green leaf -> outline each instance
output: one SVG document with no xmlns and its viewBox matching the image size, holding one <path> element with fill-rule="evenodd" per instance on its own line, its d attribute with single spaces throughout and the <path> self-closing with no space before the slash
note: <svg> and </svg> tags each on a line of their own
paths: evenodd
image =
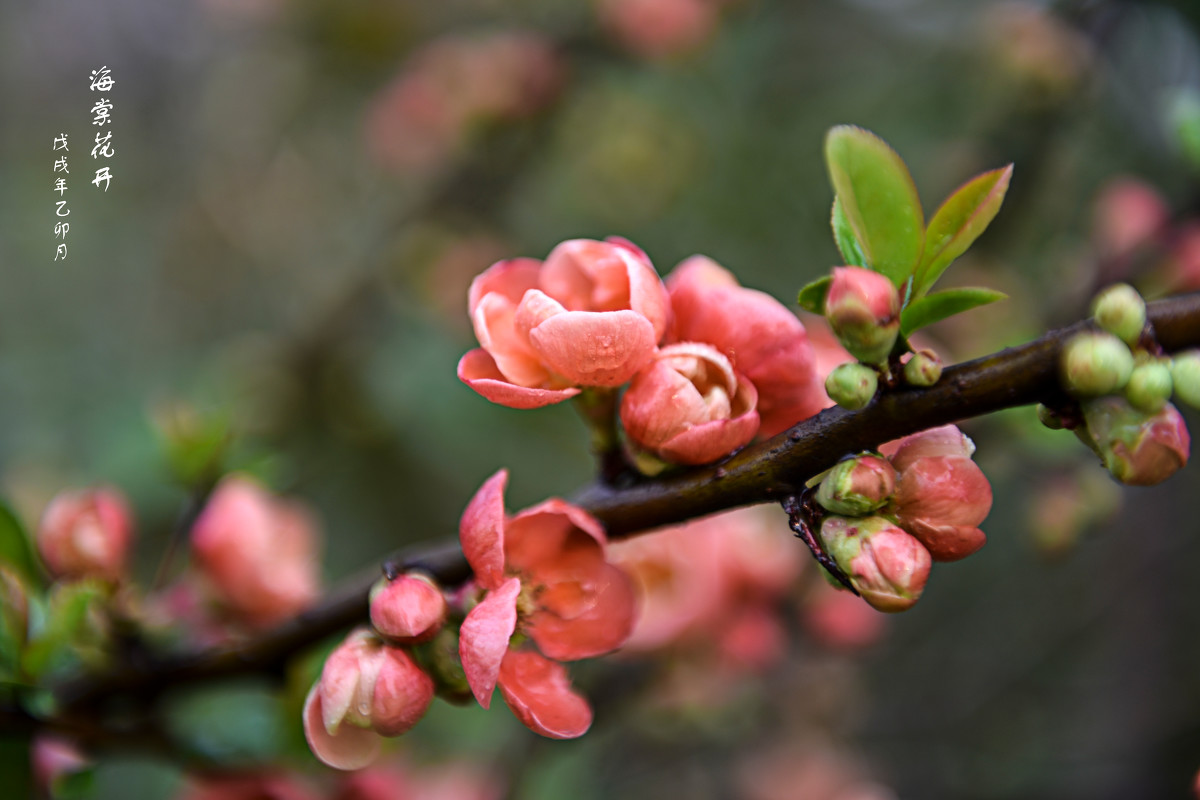
<svg viewBox="0 0 1200 800">
<path fill-rule="evenodd" d="M 798 298 L 799 305 L 806 310 L 823 316 L 825 300 L 832 281 L 832 275 L 827 275 L 808 284 L 801 289 Z"/>
<path fill-rule="evenodd" d="M 977 176 L 962 186 L 946 199 L 931 219 L 926 234 L 924 255 L 917 275 L 915 296 L 921 297 L 927 291 L 953 261 L 965 252 L 980 234 L 986 229 L 1001 207 L 1012 175 L 1013 164 L 1003 168 L 987 172 Z"/>
<path fill-rule="evenodd" d="M 23 656 L 23 668 L 30 676 L 38 677 L 80 657 L 93 654 L 103 634 L 95 625 L 91 612 L 95 604 L 103 602 L 111 591 L 101 581 L 83 580 L 77 582 L 55 585 L 44 618 L 25 649 Z"/>
<path fill-rule="evenodd" d="M 910 277 L 919 265 L 924 244 L 924 218 L 916 188 L 903 161 L 884 141 L 868 131 L 852 126 L 838 126 L 830 130 L 825 140 L 825 155 L 831 181 L 847 222 L 861 248 L 861 254 L 872 269 L 885 275 L 899 287 Z"/>
<path fill-rule="evenodd" d="M 24 578 L 34 585 L 40 586 L 42 582 L 42 574 L 33 551 L 32 541 L 25 527 L 15 513 L 7 503 L 0 499 L 0 561 L 9 565 Z"/>
<path fill-rule="evenodd" d="M 869 265 L 858 240 L 846 217 L 840 198 L 835 197 L 832 208 L 831 217 L 831 227 L 836 245 L 843 259 L 843 265 L 865 267 L 869 269 Z"/>
<path fill-rule="evenodd" d="M 940 291 L 915 300 L 908 305 L 901 313 L 901 334 L 907 336 L 919 329 L 959 313 L 1006 298 L 1004 293 L 990 289 L 978 287 L 967 287 Z"/>
</svg>

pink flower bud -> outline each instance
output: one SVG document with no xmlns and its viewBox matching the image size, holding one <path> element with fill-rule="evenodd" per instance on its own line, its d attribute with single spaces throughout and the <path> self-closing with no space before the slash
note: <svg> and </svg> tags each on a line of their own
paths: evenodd
<svg viewBox="0 0 1200 800">
<path fill-rule="evenodd" d="M 619 40 L 623 46 L 637 54 L 649 58 L 664 58 L 692 50 L 709 38 L 715 29 L 718 11 L 717 4 L 708 0 L 601 0 L 598 9 L 601 21 Z"/>
<path fill-rule="evenodd" d="M 757 393 L 753 385 L 742 376 L 735 374 L 727 358 L 710 345 L 689 342 L 667 346 L 659 351 L 652 362 L 635 376 L 621 403 L 621 419 L 627 433 L 635 443 L 669 461 L 687 464 L 701 464 L 715 461 L 749 442 L 758 430 Z"/>
<path fill-rule="evenodd" d="M 899 331 L 900 298 L 895 287 L 888 278 L 879 273 L 861 267 L 839 267 L 833 269 L 833 279 L 825 301 L 826 317 L 839 340 L 851 354 L 863 362 L 877 364 L 886 360 L 894 344 Z"/>
<path fill-rule="evenodd" d="M 253 625 L 269 625 L 293 615 L 310 605 L 319 593 L 318 543 L 315 522 L 302 506 L 276 499 L 258 484 L 244 477 L 229 476 L 220 483 L 192 529 L 191 542 L 196 562 L 215 590 L 220 603 Z"/>
<path fill-rule="evenodd" d="M 1134 409 L 1124 398 L 1109 396 L 1086 401 L 1082 405 L 1087 432 L 1110 473 L 1120 482 L 1131 485 L 1147 486 L 1162 482 L 1187 463 L 1191 438 L 1182 417 L 1172 404 L 1168 404 L 1157 413 L 1151 414 Z"/>
<path fill-rule="evenodd" d="M 836 514 L 855 516 L 865 515 L 879 508 L 885 504 L 895 489 L 896 472 L 887 460 L 879 456 L 865 455 L 838 463 L 823 479 L 817 493 L 817 501 L 826 509 Z"/>
<path fill-rule="evenodd" d="M 409 730 L 424 714 L 432 700 L 434 689 L 433 680 L 421 670 L 403 649 L 386 645 L 366 629 L 360 629 L 352 633 L 327 659 L 321 676 L 306 700 L 304 720 L 305 733 L 313 753 L 325 763 L 338 769 L 357 769 L 372 761 L 380 748 L 376 735 L 397 736 Z"/>
<path fill-rule="evenodd" d="M 404 642 L 418 642 L 427 640 L 437 633 L 446 617 L 447 603 L 441 591 L 430 578 L 418 573 L 402 575 L 391 581 L 382 581 L 373 588 L 370 599 L 370 615 L 372 624 L 383 637 Z"/>
<path fill-rule="evenodd" d="M 924 544 L 935 561 L 954 561 L 974 553 L 986 543 L 986 536 L 978 527 L 990 511 L 992 500 L 991 484 L 970 458 L 975 445 L 953 425 L 923 431 L 881 448 L 886 452 L 892 452 L 891 461 L 899 472 L 896 492 L 889 508 L 894 512 L 900 525 Z"/>
<path fill-rule="evenodd" d="M 131 515 L 123 495 L 116 489 L 99 489 L 62 492 L 53 499 L 43 515 L 36 536 L 38 549 L 47 568 L 54 576 L 72 579 L 94 577 L 117 581 L 123 578 L 132 537 Z"/>
<path fill-rule="evenodd" d="M 1116 258 L 1124 257 L 1150 241 L 1167 226 L 1170 220 L 1170 210 L 1162 197 L 1155 189 L 1144 182 L 1130 177 L 1113 179 L 1103 187 L 1096 201 L 1094 212 L 1095 238 L 1105 257 Z"/>
<path fill-rule="evenodd" d="M 873 608 L 887 612 L 896 612 L 908 609 L 919 599 L 928 577 L 932 562 L 929 552 L 918 540 L 883 517 L 849 518 L 830 515 L 822 524 L 820 536 L 826 550 L 847 574 L 853 586 Z"/>
</svg>

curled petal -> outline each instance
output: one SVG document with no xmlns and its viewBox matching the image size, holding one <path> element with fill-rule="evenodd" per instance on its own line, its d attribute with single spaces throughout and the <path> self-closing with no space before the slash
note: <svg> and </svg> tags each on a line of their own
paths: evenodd
<svg viewBox="0 0 1200 800">
<path fill-rule="evenodd" d="M 487 589 L 495 589 L 499 587 L 503 578 L 505 559 L 504 551 L 505 545 L 504 494 L 508 475 L 507 470 L 501 469 L 489 478 L 480 488 L 469 503 L 460 520 L 460 541 L 464 554 L 480 585 Z"/>
<path fill-rule="evenodd" d="M 594 517 L 576 506 L 557 498 L 553 498 L 519 513 L 507 522 L 504 546 L 506 563 L 510 568 L 533 574 L 560 560 L 564 551 L 587 551 L 595 561 L 602 561 L 606 539 L 603 527 Z"/>
<path fill-rule="evenodd" d="M 516 600 L 521 588 L 521 581 L 517 578 L 510 578 L 494 590 L 469 612 L 461 627 L 459 651 L 466 679 L 480 705 L 487 709 L 490 705 L 491 697 L 509 641 L 515 631 L 517 615 Z"/>
<path fill-rule="evenodd" d="M 592 721 L 592 711 L 586 699 L 573 691 L 564 667 L 560 664 L 531 651 L 512 651 L 507 654 L 500 668 L 500 687 L 506 703 L 522 723 L 535 732 L 546 737 L 560 739 L 577 738 L 588 730 Z"/>
<path fill-rule="evenodd" d="M 494 359 L 487 351 L 480 348 L 467 352 L 460 361 L 457 368 L 458 378 L 489 401 L 511 408 L 526 409 L 538 408 L 564 401 L 580 393 L 579 388 L 554 389 L 534 388 L 519 386 L 507 380 L 498 368 Z"/>
<path fill-rule="evenodd" d="M 421 669 L 402 648 L 387 646 L 382 649 L 382 664 L 374 687 L 371 716 L 372 728 L 382 736 L 398 736 L 408 731 L 422 718 L 432 701 L 435 687 L 432 678 Z"/>
<path fill-rule="evenodd" d="M 344 721 L 359 722 L 361 726 L 367 722 L 371 700 L 380 662 L 378 658 L 378 640 L 364 628 L 351 633 L 342 644 L 335 648 L 326 660 L 319 683 L 322 704 L 324 725 L 330 735 L 337 734 Z"/>
<path fill-rule="evenodd" d="M 539 610 L 530 617 L 527 631 L 545 655 L 556 660 L 568 661 L 594 657 L 617 649 L 629 638 L 636 620 L 636 596 L 631 581 L 620 568 L 603 562 L 583 582 L 565 581 L 550 585 L 539 597 Z"/>
<path fill-rule="evenodd" d="M 565 307 L 556 300 L 537 289 L 533 289 L 525 295 L 517 309 L 514 320 L 515 326 L 520 335 L 528 339 L 532 330 L 550 318 L 567 312 Z"/>
<path fill-rule="evenodd" d="M 588 386 L 614 387 L 625 383 L 652 357 L 657 340 L 652 324 L 640 313 L 630 310 L 603 312 L 570 311 L 550 317 L 530 331 L 530 343 L 546 365 L 572 383 Z"/>
<path fill-rule="evenodd" d="M 928 519 L 940 524 L 976 526 L 984 520 L 990 511 L 993 499 L 990 484 L 980 468 L 971 460 L 961 457 L 929 457 L 913 462 L 902 472 L 896 489 L 895 504 L 902 519 Z"/>
<path fill-rule="evenodd" d="M 513 258 L 497 262 L 475 278 L 472 282 L 468 294 L 468 313 L 473 317 L 479 304 L 487 294 L 497 293 L 506 298 L 514 305 L 518 304 L 528 290 L 536 288 L 541 261 L 530 258 Z"/>
<path fill-rule="evenodd" d="M 551 376 L 530 346 L 523 332 L 515 323 L 520 307 L 496 293 L 483 296 L 474 313 L 472 320 L 476 336 L 482 348 L 492 355 L 497 368 L 504 378 L 519 386 L 535 388 L 547 383 Z"/>
<path fill-rule="evenodd" d="M 354 726 L 342 726 L 336 734 L 331 734 L 324 725 L 321 694 L 318 690 L 319 683 L 310 690 L 305 703 L 303 715 L 303 726 L 310 749 L 322 762 L 331 767 L 343 770 L 361 769 L 371 763 L 379 754 L 381 747 L 380 737 L 371 730 Z"/>
<path fill-rule="evenodd" d="M 959 560 L 978 551 L 986 544 L 986 534 L 978 528 L 968 525 L 938 524 L 934 521 L 924 519 L 906 520 L 902 518 L 900 524 L 925 546 L 934 561 L 947 562 Z"/>
</svg>

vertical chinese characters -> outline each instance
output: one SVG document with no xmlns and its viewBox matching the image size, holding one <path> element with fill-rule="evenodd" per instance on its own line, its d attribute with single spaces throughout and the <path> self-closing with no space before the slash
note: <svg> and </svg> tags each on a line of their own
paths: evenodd
<svg viewBox="0 0 1200 800">
<path fill-rule="evenodd" d="M 92 108 L 93 125 L 101 128 L 95 135 L 95 143 L 90 153 L 94 160 L 111 158 L 115 152 L 111 144 L 112 138 L 112 130 L 104 130 L 110 126 L 110 115 L 113 109 L 113 105 L 107 94 L 116 83 L 106 65 L 91 72 L 90 91 L 102 93 Z M 109 166 L 105 165 L 96 169 L 92 185 L 99 187 L 102 183 L 106 193 L 112 178 Z"/>
<path fill-rule="evenodd" d="M 64 176 L 69 174 L 67 155 L 69 151 L 67 133 L 61 133 L 53 139 L 52 150 L 56 153 L 61 152 L 54 161 L 53 172 L 55 176 L 52 190 L 57 193 L 59 199 L 55 201 L 56 205 L 56 216 L 60 218 L 56 222 L 54 228 L 56 247 L 54 261 L 65 260 L 67 253 L 66 237 L 70 226 L 63 218 L 69 216 L 70 210 L 64 197 L 67 188 L 67 182 Z"/>
</svg>

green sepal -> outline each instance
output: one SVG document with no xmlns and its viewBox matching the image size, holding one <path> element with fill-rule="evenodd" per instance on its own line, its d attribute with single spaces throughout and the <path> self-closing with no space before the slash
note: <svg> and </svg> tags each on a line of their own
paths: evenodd
<svg viewBox="0 0 1200 800">
<path fill-rule="evenodd" d="M 924 218 L 916 188 L 902 159 L 879 137 L 858 127 L 844 125 L 831 128 L 825 140 L 825 156 L 831 181 L 849 227 L 861 248 L 861 254 L 870 268 L 885 275 L 899 288 L 919 266 L 924 245 Z"/>
<path fill-rule="evenodd" d="M 825 300 L 832 282 L 832 275 L 827 275 L 808 284 L 801 289 L 798 296 L 798 304 L 806 310 L 819 315 L 824 315 Z"/>
<path fill-rule="evenodd" d="M 991 289 L 979 287 L 966 287 L 940 291 L 912 301 L 901 313 L 901 331 L 904 336 L 908 336 L 915 331 L 949 317 L 983 305 L 1007 298 L 1004 293 Z"/>
<path fill-rule="evenodd" d="M 924 254 L 916 276 L 914 296 L 922 297 L 954 260 L 961 256 L 988 226 L 1001 207 L 1012 175 L 1013 165 L 980 174 L 962 186 L 946 199 L 931 219 L 926 233 Z"/>
</svg>

